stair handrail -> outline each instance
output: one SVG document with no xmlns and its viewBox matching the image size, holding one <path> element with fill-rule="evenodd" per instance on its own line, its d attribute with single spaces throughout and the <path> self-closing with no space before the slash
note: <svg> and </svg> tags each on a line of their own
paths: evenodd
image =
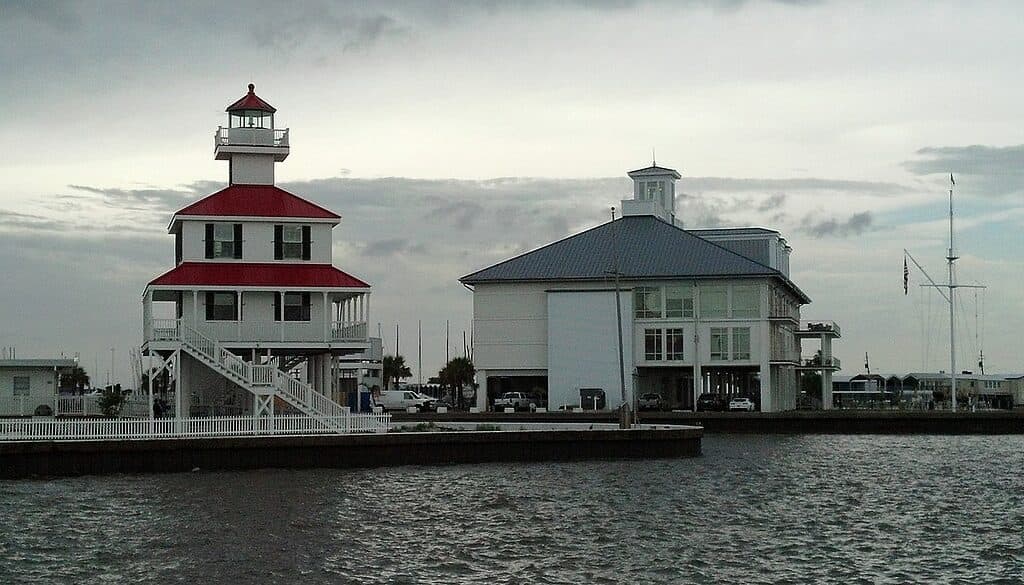
<svg viewBox="0 0 1024 585">
<path fill-rule="evenodd" d="M 289 401 L 323 424 L 331 426 L 331 421 L 345 420 L 343 427 L 347 430 L 350 426 L 349 418 L 350 409 L 338 403 L 316 390 L 311 386 L 289 375 L 275 366 L 272 376 L 272 385 Z M 233 353 L 224 348 L 216 341 L 194 328 L 179 322 L 179 337 L 185 344 L 190 345 L 202 354 L 206 359 L 239 378 L 249 386 L 262 385 L 254 380 L 252 365 Z"/>
</svg>

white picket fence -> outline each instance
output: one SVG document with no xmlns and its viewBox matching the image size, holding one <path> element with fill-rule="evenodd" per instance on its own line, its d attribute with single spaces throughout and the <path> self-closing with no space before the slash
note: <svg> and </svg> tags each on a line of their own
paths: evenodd
<svg viewBox="0 0 1024 585">
<path fill-rule="evenodd" d="M 59 416 L 101 416 L 103 412 L 99 405 L 99 397 L 92 395 L 87 396 L 61 396 L 56 398 L 55 414 Z M 147 395 L 129 395 L 123 404 L 120 412 L 121 416 L 130 417 L 149 417 L 149 400 Z"/>
<path fill-rule="evenodd" d="M 392 424 L 390 414 L 347 414 L 324 421 L 305 416 L 248 417 L 244 416 L 173 419 L 90 419 L 78 420 L 56 419 L 0 419 L 0 441 L 42 441 L 133 440 L 173 438 L 332 435 L 355 433 L 387 432 Z"/>
</svg>

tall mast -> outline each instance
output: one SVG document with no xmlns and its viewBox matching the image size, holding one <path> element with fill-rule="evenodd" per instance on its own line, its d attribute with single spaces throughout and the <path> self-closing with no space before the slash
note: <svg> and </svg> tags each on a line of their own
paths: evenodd
<svg viewBox="0 0 1024 585">
<path fill-rule="evenodd" d="M 947 258 L 948 263 L 950 324 L 950 369 L 952 412 L 957 412 L 957 378 L 955 348 L 955 294 L 956 290 L 954 264 L 957 259 L 954 247 L 954 223 L 953 200 L 953 187 L 955 183 L 952 173 L 950 177 L 949 202 L 949 221 L 950 243 Z"/>
</svg>

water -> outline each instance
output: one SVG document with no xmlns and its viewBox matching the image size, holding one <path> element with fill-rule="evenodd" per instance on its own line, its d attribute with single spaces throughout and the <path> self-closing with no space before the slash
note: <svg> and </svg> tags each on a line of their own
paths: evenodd
<svg viewBox="0 0 1024 585">
<path fill-rule="evenodd" d="M 0 583 L 290 583 L 954 583 L 1023 583 L 1024 575 L 1024 437 L 840 436 L 714 436 L 705 437 L 703 458 L 670 460 L 522 464 L 346 470 L 221 472 L 0 482 Z"/>
</svg>

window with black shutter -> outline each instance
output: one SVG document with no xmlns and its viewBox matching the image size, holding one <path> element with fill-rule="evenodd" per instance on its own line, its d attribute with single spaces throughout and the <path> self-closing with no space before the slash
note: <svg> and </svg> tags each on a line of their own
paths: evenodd
<svg viewBox="0 0 1024 585">
<path fill-rule="evenodd" d="M 243 255 L 242 250 L 242 223 L 238 223 L 234 224 L 233 243 L 234 243 L 233 256 L 236 259 L 242 259 Z"/>
<path fill-rule="evenodd" d="M 311 226 L 305 225 L 307 226 L 302 226 L 302 260 L 311 260 Z"/>
<path fill-rule="evenodd" d="M 207 292 L 205 296 L 206 298 L 206 319 L 209 321 L 232 321 L 236 320 L 237 313 L 237 295 L 233 292 Z"/>
<path fill-rule="evenodd" d="M 279 226 L 275 226 L 275 259 L 293 260 L 308 259 L 307 231 L 309 226 L 293 225 L 283 225 Z"/>
<path fill-rule="evenodd" d="M 206 259 L 214 259 L 229 258 L 240 259 L 242 252 L 242 224 L 219 223 L 206 224 Z"/>
<path fill-rule="evenodd" d="M 311 321 L 311 304 L 310 293 L 306 292 L 290 292 L 284 294 L 284 321 Z"/>
</svg>

